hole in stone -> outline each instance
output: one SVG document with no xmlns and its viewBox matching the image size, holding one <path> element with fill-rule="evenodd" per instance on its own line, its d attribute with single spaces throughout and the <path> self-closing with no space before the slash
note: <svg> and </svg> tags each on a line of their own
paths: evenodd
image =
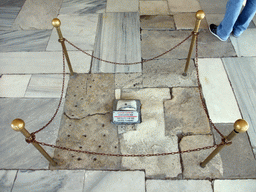
<svg viewBox="0 0 256 192">
<path fill-rule="evenodd" d="M 76 156 L 73 155 L 70 157 L 74 158 Z"/>
<path fill-rule="evenodd" d="M 114 147 L 117 148 L 117 146 Z"/>
<path fill-rule="evenodd" d="M 82 160 L 80 157 L 77 159 L 78 161 Z"/>
<path fill-rule="evenodd" d="M 79 146 L 80 149 L 82 149 L 82 146 Z"/>
<path fill-rule="evenodd" d="M 67 136 L 68 137 L 70 137 L 69 133 Z"/>
<path fill-rule="evenodd" d="M 102 128 L 103 127 L 106 125 L 102 124 Z"/>
<path fill-rule="evenodd" d="M 84 98 L 81 98 L 82 101 Z"/>
<path fill-rule="evenodd" d="M 96 161 L 97 159 L 98 158 L 93 158 L 93 161 Z"/>
<path fill-rule="evenodd" d="M 88 86 L 91 88 L 92 88 L 92 86 Z"/>
<path fill-rule="evenodd" d="M 107 135 L 103 134 L 103 138 L 104 137 Z"/>
<path fill-rule="evenodd" d="M 71 125 L 72 124 L 68 125 L 71 126 Z"/>
<path fill-rule="evenodd" d="M 101 148 L 101 145 L 97 146 L 100 148 Z"/>
<path fill-rule="evenodd" d="M 74 106 L 77 107 L 77 105 Z"/>
<path fill-rule="evenodd" d="M 127 105 L 127 103 L 124 104 Z"/>
<path fill-rule="evenodd" d="M 75 115 L 70 115 L 73 117 Z"/>
<path fill-rule="evenodd" d="M 79 86 L 76 87 L 79 88 Z"/>
<path fill-rule="evenodd" d="M 76 97 L 76 95 L 73 96 Z"/>
<path fill-rule="evenodd" d="M 84 134 L 83 137 L 87 137 L 88 136 Z"/>
</svg>

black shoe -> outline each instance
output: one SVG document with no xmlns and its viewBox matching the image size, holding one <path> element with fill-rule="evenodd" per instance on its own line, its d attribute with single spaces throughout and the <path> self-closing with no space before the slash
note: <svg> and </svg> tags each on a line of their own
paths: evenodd
<svg viewBox="0 0 256 192">
<path fill-rule="evenodd" d="M 220 40 L 222 41 L 226 41 L 222 39 L 217 35 L 217 26 L 214 24 L 210 24 L 209 29 L 212 34 Z"/>
</svg>

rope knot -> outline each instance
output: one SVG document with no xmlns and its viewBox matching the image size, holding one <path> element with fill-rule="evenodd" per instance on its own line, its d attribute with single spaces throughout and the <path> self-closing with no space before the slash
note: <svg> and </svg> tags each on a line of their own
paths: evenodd
<svg viewBox="0 0 256 192">
<path fill-rule="evenodd" d="M 232 143 L 232 141 L 228 141 L 226 137 L 223 137 L 222 139 L 222 143 L 225 145 L 231 145 Z"/>
<path fill-rule="evenodd" d="M 36 138 L 35 134 L 32 133 L 30 137 L 26 138 L 25 141 L 29 144 L 33 142 L 35 142 L 35 138 Z"/>
</svg>

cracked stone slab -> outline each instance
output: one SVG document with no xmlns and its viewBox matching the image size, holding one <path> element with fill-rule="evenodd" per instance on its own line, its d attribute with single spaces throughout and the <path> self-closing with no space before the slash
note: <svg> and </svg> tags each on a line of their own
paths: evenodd
<svg viewBox="0 0 256 192">
<path fill-rule="evenodd" d="M 74 78 L 70 78 L 69 84 L 68 86 L 65 107 L 65 112 L 68 117 L 75 119 L 79 119 L 90 115 L 97 114 L 104 114 L 112 111 L 114 98 L 115 98 L 115 93 L 114 74 L 80 74 Z"/>
<path fill-rule="evenodd" d="M 185 78 L 182 74 L 184 71 L 186 60 L 172 59 L 158 59 L 160 60 L 155 60 L 143 63 L 143 87 L 168 87 L 189 86 L 197 86 L 196 74 L 196 70 L 194 64 L 195 63 L 191 60 L 189 68 L 186 76 Z"/>
<path fill-rule="evenodd" d="M 169 16 L 153 15 L 142 15 L 141 17 L 140 15 L 141 27 L 142 29 L 155 30 L 175 30 L 175 25 L 173 16 Z"/>
<path fill-rule="evenodd" d="M 223 167 L 221 158 L 219 154 L 214 157 L 206 166 L 205 168 L 201 168 L 200 166 L 200 162 L 201 162 L 207 158 L 209 154 L 214 150 L 212 149 L 209 149 L 205 150 L 197 151 L 195 152 L 185 153 L 181 155 L 183 163 L 183 167 L 184 169 L 183 174 L 186 179 L 196 179 L 217 178 L 222 178 L 223 176 Z M 181 139 L 180 144 L 181 151 L 185 151 L 186 150 L 199 148 L 207 146 L 212 146 L 213 144 L 213 136 L 211 135 L 194 135 L 192 136 L 186 136 Z"/>
<path fill-rule="evenodd" d="M 165 110 L 166 133 L 167 135 L 190 134 L 207 134 L 211 133 L 208 119 L 202 105 L 200 97 L 198 88 L 172 88 L 172 99 L 164 102 Z"/>
<path fill-rule="evenodd" d="M 116 89 L 129 88 L 141 88 L 143 87 L 143 83 L 142 73 L 130 73 L 128 74 L 115 74 L 115 85 Z"/>
<path fill-rule="evenodd" d="M 138 99 L 141 101 L 142 107 L 141 111 L 142 115 L 142 123 L 136 125 L 136 130 L 123 133 L 121 139 L 120 138 L 121 152 L 123 154 L 144 154 L 161 153 L 178 151 L 178 141 L 176 136 L 165 136 L 164 114 L 163 105 L 163 100 L 170 99 L 170 90 L 166 88 L 158 89 L 122 89 L 122 99 Z M 146 169 L 146 177 L 151 178 L 170 178 L 177 177 L 181 173 L 181 169 L 179 155 L 168 155 L 170 156 L 146 157 L 138 157 L 132 158 L 128 157 L 122 158 L 122 167 L 128 169 Z"/>
</svg>

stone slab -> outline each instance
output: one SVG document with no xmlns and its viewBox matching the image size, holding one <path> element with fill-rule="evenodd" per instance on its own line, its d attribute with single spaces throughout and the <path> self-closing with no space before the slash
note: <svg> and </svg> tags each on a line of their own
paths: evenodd
<svg viewBox="0 0 256 192">
<path fill-rule="evenodd" d="M 23 119 L 26 125 L 26 129 L 30 132 L 35 131 L 44 126 L 51 118 L 55 112 L 58 105 L 59 101 L 58 99 L 24 99 L 4 98 L 0 98 L 0 113 L 1 115 L 0 122 L 2 122 L 0 126 L 0 157 L 1 155 L 0 164 L 0 169 L 47 169 L 49 164 L 49 163 L 33 146 L 26 143 L 22 134 L 18 132 L 13 131 L 10 125 L 13 120 L 17 118 Z M 63 110 L 63 105 L 61 105 L 60 109 L 56 117 L 49 126 L 42 131 L 36 135 L 36 139 L 46 143 L 55 144 L 57 137 L 60 124 L 61 115 Z M 44 148 L 50 154 L 48 155 L 53 156 L 53 148 Z"/>
<path fill-rule="evenodd" d="M 155 15 L 144 15 L 140 16 L 141 27 L 142 29 L 153 30 L 175 30 L 175 25 L 174 21 L 173 16 Z"/>
<path fill-rule="evenodd" d="M 214 157 L 206 166 L 205 168 L 201 168 L 200 166 L 200 162 L 201 162 L 207 158 L 209 154 L 214 150 L 212 149 L 209 149 L 205 150 L 187 153 L 182 154 L 181 156 L 183 163 L 183 174 L 186 179 L 196 179 L 217 178 L 222 178 L 223 174 L 223 168 L 222 161 L 219 154 Z M 191 136 L 186 136 L 181 139 L 180 143 L 180 147 L 181 151 L 192 149 L 194 149 L 213 145 L 213 136 L 211 135 L 193 135 Z"/>
<path fill-rule="evenodd" d="M 221 59 L 199 59 L 199 75 L 202 86 L 203 93 L 206 103 L 207 107 L 210 117 L 214 123 L 234 123 L 237 119 L 241 118 L 241 116 L 234 94 L 231 87 L 223 65 Z"/>
<path fill-rule="evenodd" d="M 140 29 L 139 14 L 136 12 L 128 13 L 107 13 L 99 16 L 99 22 L 94 51 L 95 49 L 94 56 L 102 59 L 113 62 L 126 63 L 141 62 L 141 56 L 140 33 Z M 107 63 L 93 58 L 92 69 L 92 73 L 120 73 L 141 72 L 141 64 L 131 65 L 118 65 Z"/>
<path fill-rule="evenodd" d="M 169 15 L 169 13 L 168 6 L 166 1 L 140 1 L 139 3 L 140 11 L 140 15 Z"/>
<path fill-rule="evenodd" d="M 60 19 L 61 23 L 60 27 L 64 38 L 65 38 L 78 47 L 83 50 L 90 51 L 88 50 L 93 50 L 93 48 L 95 40 L 96 31 L 98 18 L 98 14 L 89 14 L 78 16 L 79 15 L 75 15 L 61 14 L 63 15 L 58 15 L 58 19 Z M 58 41 L 59 38 L 56 30 L 54 29 L 53 28 L 49 42 L 47 46 L 47 51 L 61 51 L 62 49 L 59 42 Z M 66 43 L 67 50 L 78 50 L 67 43 Z M 72 23 L 72 27 L 70 27 L 71 22 Z"/>
<path fill-rule="evenodd" d="M 83 170 L 62 170 L 54 171 L 46 170 L 42 171 L 20 170 L 17 175 L 13 188 L 13 192 L 21 191 L 25 191 L 29 192 L 36 191 L 40 192 L 47 191 L 70 191 L 79 192 L 83 191 L 83 187 L 85 171 Z"/>
<path fill-rule="evenodd" d="M 128 74 L 115 74 L 115 88 L 119 89 L 126 88 L 142 88 L 143 86 L 143 80 L 142 73 L 130 73 Z"/>
<path fill-rule="evenodd" d="M 10 192 L 12 189 L 15 178 L 17 174 L 17 171 L 15 170 L 0 170 L 0 191 L 3 192 Z"/>
<path fill-rule="evenodd" d="M 208 119 L 202 105 L 200 97 L 198 88 L 172 88 L 172 99 L 164 102 L 165 112 L 166 134 L 167 135 L 192 134 L 207 134 L 211 133 L 209 124 Z"/>
<path fill-rule="evenodd" d="M 231 179 L 232 178 L 256 178 L 256 161 L 254 157 L 248 136 L 246 133 L 242 133 L 237 135 L 233 140 L 232 138 L 232 145 L 224 147 L 220 152 L 220 154 L 223 164 L 223 178 Z M 227 135 L 232 132 L 234 128 L 232 124 L 214 124 L 217 128 L 222 134 Z M 212 128 L 213 131 L 216 143 L 221 143 L 221 138 L 217 132 L 213 129 Z"/>
<path fill-rule="evenodd" d="M 243 57 L 256 56 L 256 54 L 254 50 L 256 49 L 256 40 L 252 37 L 255 37 L 256 33 L 256 29 L 247 29 L 239 38 L 231 37 L 230 38 L 233 45 L 235 49 L 238 56 L 239 57 Z"/>
<path fill-rule="evenodd" d="M 170 12 L 170 13 L 185 12 L 198 12 L 196 11 L 201 10 L 201 7 L 198 1 L 196 0 L 178 0 L 180 1 L 172 0 L 167 0 L 169 6 Z"/>
<path fill-rule="evenodd" d="M 214 1 L 208 0 L 198 0 L 198 1 L 201 6 L 202 10 L 207 14 L 225 14 L 226 9 L 226 5 L 228 1 L 229 0 L 218 0 Z"/>
<path fill-rule="evenodd" d="M 22 6 L 26 0 L 3 0 L 0 2 L 0 6 L 3 7 L 22 7 Z"/>
<path fill-rule="evenodd" d="M 20 10 L 20 7 L 0 7 L 0 13 L 1 11 L 0 20 L 0 29 L 3 30 L 11 30 L 11 28 Z"/>
<path fill-rule="evenodd" d="M 185 77 L 181 74 L 183 73 L 185 68 L 186 60 L 172 59 L 158 59 L 160 60 L 155 60 L 143 63 L 143 87 L 168 87 L 193 86 L 197 86 L 196 74 L 196 70 L 195 68 L 194 63 L 191 59 L 189 70 L 188 68 L 187 76 Z"/>
<path fill-rule="evenodd" d="M 34 73 L 32 74 L 53 73 L 63 73 L 63 56 L 61 52 L 12 52 L 8 53 L 0 53 L 0 60 L 1 64 L 0 69 L 1 73 L 6 74 L 4 73 L 13 74 L 11 73 L 20 74 L 29 74 Z M 86 56 L 84 53 L 76 51 L 69 51 L 68 53 L 72 67 L 74 72 L 79 73 L 89 73 L 91 61 L 91 57 Z M 66 65 L 65 66 L 65 72 L 69 74 L 69 69 L 66 61 L 65 60 Z M 93 52 L 89 52 L 90 54 Z"/>
<path fill-rule="evenodd" d="M 0 97 L 24 97 L 28 85 L 31 77 L 31 75 L 3 75 L 0 79 Z"/>
<path fill-rule="evenodd" d="M 139 0 L 108 0 L 107 3 L 106 12 L 138 12 L 139 10 Z"/>
<path fill-rule="evenodd" d="M 208 25 L 213 24 L 219 25 L 223 19 L 225 14 L 208 14 L 207 13 L 206 18 Z"/>
<path fill-rule="evenodd" d="M 195 13 L 178 13 L 173 15 L 174 19 L 177 30 L 184 29 L 189 29 L 193 30 L 195 27 L 196 19 L 195 15 L 197 14 Z M 205 19 L 203 19 L 200 24 L 200 29 L 208 29 L 208 27 L 207 23 Z"/>
<path fill-rule="evenodd" d="M 147 180 L 146 183 L 146 188 L 147 192 L 157 192 L 155 191 L 162 192 L 195 192 L 193 191 L 200 192 L 212 192 L 211 182 L 210 181 L 202 180 Z"/>
<path fill-rule="evenodd" d="M 215 180 L 213 186 L 215 191 L 224 192 L 237 192 L 252 191 L 256 191 L 256 180 L 248 179 L 246 180 Z"/>
<path fill-rule="evenodd" d="M 256 72 L 255 67 L 256 63 L 256 59 L 253 57 L 244 57 L 242 58 L 223 58 L 224 65 L 232 85 L 239 106 L 243 117 L 249 124 L 250 128 L 249 127 L 248 133 L 252 147 L 253 147 L 254 154 L 256 155 L 256 122 L 254 117 L 255 115 L 255 104 L 256 106 L 255 99 L 256 98 L 255 87 L 256 85 L 254 79 Z"/>
<path fill-rule="evenodd" d="M 30 0 L 26 0 L 14 23 L 12 27 L 15 29 L 22 30 L 46 29 L 52 29 L 53 27 L 51 23 L 52 19 L 56 17 L 59 11 L 62 1 L 63 0 L 54 0 L 56 1 L 48 0 L 36 0 L 38 1 Z"/>
</svg>

